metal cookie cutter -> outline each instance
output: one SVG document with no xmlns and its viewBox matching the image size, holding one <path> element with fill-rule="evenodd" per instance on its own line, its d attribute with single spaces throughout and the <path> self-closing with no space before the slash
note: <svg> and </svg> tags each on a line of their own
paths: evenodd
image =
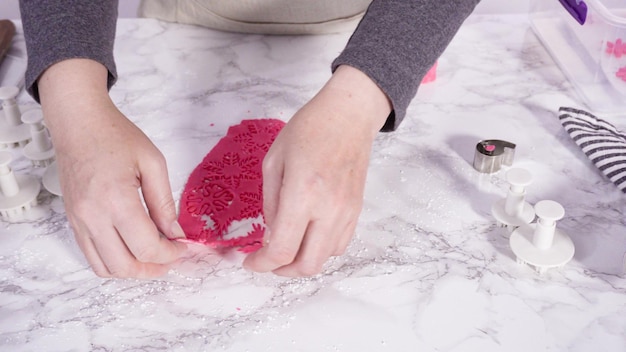
<svg viewBox="0 0 626 352">
<path fill-rule="evenodd" d="M 499 171 L 502 165 L 512 166 L 516 145 L 510 142 L 501 140 L 482 140 L 477 144 L 474 157 L 473 166 L 476 170 L 482 173 L 493 173 Z"/>
</svg>

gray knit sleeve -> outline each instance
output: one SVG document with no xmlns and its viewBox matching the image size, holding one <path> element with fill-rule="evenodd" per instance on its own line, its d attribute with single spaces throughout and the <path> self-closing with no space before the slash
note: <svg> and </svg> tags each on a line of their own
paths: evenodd
<svg viewBox="0 0 626 352">
<path fill-rule="evenodd" d="M 25 82 L 27 91 L 39 102 L 39 97 L 37 85 L 37 80 L 48 67 L 63 60 L 73 58 L 89 58 L 101 63 L 109 70 L 108 83 L 109 88 L 113 85 L 116 79 L 116 69 L 113 54 L 113 48 L 117 16 L 118 0 L 56 0 L 52 1 L 38 0 L 20 0 L 20 8 L 27 48 L 28 60 Z"/>
<path fill-rule="evenodd" d="M 373 0 L 366 13 L 344 50 L 332 63 L 333 72 L 339 66 L 344 64 L 357 68 L 369 76 L 385 92 L 392 102 L 393 110 L 386 122 L 383 131 L 395 130 L 405 116 L 407 107 L 415 95 L 422 79 L 445 49 L 464 21 L 480 0 Z"/>
</svg>

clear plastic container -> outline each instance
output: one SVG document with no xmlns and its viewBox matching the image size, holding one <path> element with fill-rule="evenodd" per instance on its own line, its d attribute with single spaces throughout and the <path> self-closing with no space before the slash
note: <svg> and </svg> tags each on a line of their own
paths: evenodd
<svg viewBox="0 0 626 352">
<path fill-rule="evenodd" d="M 570 1 L 548 0 L 532 0 L 530 14 L 531 27 L 571 82 L 585 103 L 594 112 L 626 115 L 626 0 L 574 0 Z M 582 3 L 586 4 L 586 18 L 583 25 L 580 16 Z M 570 14 L 562 3 L 580 6 Z M 579 16 L 577 20 L 576 12 Z"/>
</svg>

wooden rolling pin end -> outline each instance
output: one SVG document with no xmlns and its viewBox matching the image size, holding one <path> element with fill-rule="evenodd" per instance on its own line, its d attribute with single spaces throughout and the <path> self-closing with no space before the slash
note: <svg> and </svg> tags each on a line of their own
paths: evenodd
<svg viewBox="0 0 626 352">
<path fill-rule="evenodd" d="M 15 34 L 16 30 L 15 25 L 9 20 L 0 20 L 0 63 L 1 63 L 8 51 L 11 46 L 12 40 Z"/>
</svg>

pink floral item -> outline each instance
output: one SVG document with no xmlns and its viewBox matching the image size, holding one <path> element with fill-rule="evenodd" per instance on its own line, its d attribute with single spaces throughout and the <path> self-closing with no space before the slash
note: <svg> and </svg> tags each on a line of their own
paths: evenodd
<svg viewBox="0 0 626 352">
<path fill-rule="evenodd" d="M 234 247 L 243 252 L 252 252 L 262 247 L 265 228 L 262 211 L 263 202 L 262 187 L 262 162 L 268 150 L 285 123 L 275 119 L 260 119 L 258 120 L 244 120 L 238 125 L 230 127 L 226 136 L 222 138 L 195 169 L 190 176 L 181 197 L 179 221 L 187 237 L 185 241 L 203 244 L 215 248 L 230 248 Z"/>
<path fill-rule="evenodd" d="M 616 77 L 617 77 L 626 82 L 626 66 L 622 67 L 616 72 Z"/>
<path fill-rule="evenodd" d="M 606 47 L 606 53 L 610 55 L 614 55 L 617 59 L 622 57 L 622 55 L 626 56 L 626 43 L 623 42 L 621 38 L 619 39 L 618 39 L 614 42 L 608 41 Z"/>
</svg>

